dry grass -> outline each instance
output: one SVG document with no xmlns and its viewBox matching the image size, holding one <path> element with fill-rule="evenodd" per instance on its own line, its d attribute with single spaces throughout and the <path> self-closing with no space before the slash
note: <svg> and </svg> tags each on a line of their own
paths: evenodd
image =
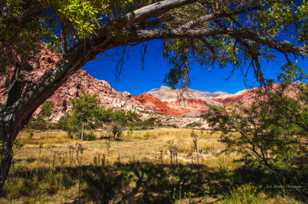
<svg viewBox="0 0 308 204">
<path fill-rule="evenodd" d="M 94 141 L 83 141 L 72 139 L 64 131 L 28 132 L 23 132 L 19 135 L 17 144 L 14 149 L 15 157 L 12 172 L 7 185 L 7 198 L 0 198 L 0 203 L 92 203 L 96 200 L 112 196 L 109 203 L 117 203 L 116 200 L 125 199 L 129 203 L 151 203 L 160 199 L 160 203 L 204 203 L 216 201 L 225 196 L 230 190 L 231 181 L 238 178 L 234 170 L 238 167 L 234 160 L 240 157 L 236 155 L 227 155 L 221 152 L 226 147 L 219 140 L 219 133 L 195 130 L 197 149 L 193 142 L 192 129 L 161 128 L 150 130 L 124 131 L 122 141 L 113 141 L 106 138 L 107 132 L 99 129 L 95 133 L 98 139 Z M 267 203 L 288 203 L 292 203 L 292 198 L 284 197 L 265 198 L 261 199 Z M 236 197 L 226 197 L 226 203 L 234 203 L 231 199 L 239 199 Z M 261 198 L 255 197 L 256 201 Z"/>
<path fill-rule="evenodd" d="M 213 134 L 209 132 L 194 130 L 195 134 L 199 135 L 198 144 L 199 153 L 194 154 L 192 139 L 191 134 L 192 130 L 188 129 L 164 128 L 159 129 L 130 131 L 125 131 L 121 141 L 111 141 L 107 139 L 100 139 L 93 141 L 82 141 L 71 139 L 65 132 L 59 131 L 35 132 L 31 138 L 29 138 L 29 133 L 25 132 L 21 133 L 18 140 L 23 146 L 16 150 L 15 157 L 17 164 L 27 162 L 28 167 L 32 168 L 41 167 L 48 167 L 52 162 L 56 166 L 71 165 L 72 153 L 76 149 L 76 145 L 80 144 L 83 150 L 81 157 L 81 164 L 90 164 L 94 161 L 95 157 L 104 156 L 107 162 L 112 163 L 120 161 L 124 163 L 135 161 L 166 162 L 170 162 L 170 155 L 168 145 L 171 141 L 176 146 L 178 155 L 178 163 L 194 163 L 195 156 L 198 154 L 200 158 L 200 164 L 205 164 L 214 167 L 220 159 L 219 153 L 223 150 L 224 145 L 218 141 L 218 134 Z M 97 131 L 96 135 L 100 136 L 106 133 Z M 233 157 L 227 157 L 232 163 Z"/>
</svg>

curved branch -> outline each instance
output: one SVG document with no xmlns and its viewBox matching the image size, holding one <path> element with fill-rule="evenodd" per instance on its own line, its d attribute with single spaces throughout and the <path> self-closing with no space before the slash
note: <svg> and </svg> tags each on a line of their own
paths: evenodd
<svg viewBox="0 0 308 204">
<path fill-rule="evenodd" d="M 119 29 L 115 28 L 114 24 L 123 22 L 127 25 L 142 21 L 153 15 L 159 15 L 172 9 L 191 3 L 195 2 L 195 0 L 164 0 L 138 9 L 126 15 L 124 18 L 117 20 L 111 22 L 101 29 L 98 34 L 94 34 L 69 50 L 63 57 L 59 63 L 55 68 L 50 70 L 41 77 L 40 81 L 35 84 L 31 84 L 26 88 L 24 96 L 6 108 L 13 112 L 16 118 L 18 115 L 18 120 L 25 124 L 28 119 L 39 105 L 52 95 L 57 88 L 65 82 L 68 77 L 83 66 L 87 62 L 95 58 L 97 54 L 111 48 L 124 45 L 130 43 L 145 41 L 146 39 L 132 37 L 131 39 L 117 37 L 123 35 L 123 26 Z"/>
<path fill-rule="evenodd" d="M 109 30 L 105 27 L 98 35 L 92 36 L 68 51 L 68 55 L 67 53 L 56 67 L 45 74 L 38 83 L 27 88 L 25 96 L 12 105 L 10 108 L 14 109 L 20 119 L 25 121 L 34 112 L 37 107 L 53 94 L 54 91 L 72 74 L 83 66 L 87 62 L 95 58 L 97 54 L 112 48 L 125 45 L 132 43 L 139 43 L 155 39 L 190 38 L 203 38 L 222 35 L 237 36 L 245 39 L 252 40 L 261 45 L 276 49 L 282 52 L 294 53 L 299 55 L 303 54 L 301 49 L 292 46 L 286 43 L 280 42 L 260 36 L 256 33 L 249 30 L 237 30 L 218 28 L 208 28 L 189 30 L 180 29 L 162 30 L 158 29 L 154 30 L 146 30 L 126 31 L 113 29 Z"/>
<path fill-rule="evenodd" d="M 239 30 L 220 28 L 205 28 L 189 30 L 183 29 L 180 26 L 180 29 L 162 30 L 157 29 L 155 30 L 138 30 L 135 32 L 141 41 L 145 40 L 158 39 L 164 38 L 162 39 L 175 38 L 200 38 L 209 36 L 220 35 L 228 35 L 232 36 L 237 39 L 245 39 L 253 41 L 260 45 L 266 46 L 276 50 L 283 53 L 291 53 L 296 55 L 307 56 L 308 54 L 308 49 L 306 48 L 292 46 L 291 44 L 284 42 L 276 41 L 276 40 L 265 37 L 258 33 L 247 29 L 239 29 Z"/>
</svg>

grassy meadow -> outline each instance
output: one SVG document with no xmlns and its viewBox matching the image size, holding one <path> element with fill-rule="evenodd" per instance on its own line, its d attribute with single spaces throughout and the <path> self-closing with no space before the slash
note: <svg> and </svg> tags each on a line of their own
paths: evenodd
<svg viewBox="0 0 308 204">
<path fill-rule="evenodd" d="M 70 138 L 64 131 L 25 131 L 20 134 L 14 148 L 14 161 L 9 179 L 6 185 L 6 198 L 0 198 L 0 203 L 151 203 L 228 203 L 232 204 L 243 203 L 302 203 L 306 202 L 298 195 L 296 188 L 287 191 L 274 176 L 249 169 L 240 168 L 237 161 L 241 156 L 223 153 L 224 146 L 219 140 L 219 134 L 207 131 L 187 129 L 165 128 L 161 129 L 125 131 L 121 140 L 115 141 L 108 138 L 107 132 L 98 129 L 95 133 L 97 139 L 92 141 L 83 141 Z"/>
</svg>

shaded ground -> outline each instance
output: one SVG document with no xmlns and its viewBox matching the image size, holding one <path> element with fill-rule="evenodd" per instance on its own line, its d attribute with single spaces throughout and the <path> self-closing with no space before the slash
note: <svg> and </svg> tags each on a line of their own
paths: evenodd
<svg viewBox="0 0 308 204">
<path fill-rule="evenodd" d="M 50 169 L 37 169 L 34 171 L 23 169 L 16 170 L 11 176 L 10 185 L 15 185 L 15 195 L 13 188 L 7 195 L 10 200 L 25 197 L 30 203 L 36 201 L 42 203 L 46 202 L 71 203 L 89 203 L 87 202 L 101 203 L 173 203 L 180 200 L 190 199 L 196 203 L 219 202 L 224 196 L 229 194 L 235 187 L 245 184 L 252 184 L 257 187 L 257 191 L 266 192 L 268 198 L 288 195 L 304 202 L 307 197 L 307 189 L 302 186 L 307 180 L 307 175 L 302 177 L 300 183 L 295 184 L 289 185 L 289 189 L 283 189 L 283 184 L 272 175 L 250 170 L 243 170 L 226 171 L 222 169 L 213 169 L 203 165 L 173 165 L 146 163 L 137 163 L 127 164 L 114 164 L 111 166 L 97 166 L 93 165 L 89 166 L 69 167 Z M 67 193 L 67 198 L 60 196 L 63 191 Z M 289 190 L 284 193 L 283 190 Z M 298 186 L 297 190 L 294 186 Z"/>
</svg>

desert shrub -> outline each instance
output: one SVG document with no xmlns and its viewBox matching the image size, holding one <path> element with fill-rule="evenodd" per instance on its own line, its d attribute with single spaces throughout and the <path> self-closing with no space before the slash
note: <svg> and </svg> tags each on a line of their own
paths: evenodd
<svg viewBox="0 0 308 204">
<path fill-rule="evenodd" d="M 77 125 L 76 117 L 70 112 L 68 112 L 60 119 L 58 123 L 60 128 L 65 131 L 70 135 L 68 136 L 74 137 L 75 134 L 79 131 Z"/>
<path fill-rule="evenodd" d="M 223 204 L 255 204 L 266 203 L 266 201 L 263 195 L 257 192 L 256 188 L 251 184 L 244 184 L 232 190 L 232 192 L 221 201 L 218 203 Z"/>
<path fill-rule="evenodd" d="M 217 203 L 220 204 L 263 204 L 267 203 L 292 204 L 299 204 L 303 202 L 298 201 L 291 197 L 286 196 L 282 196 L 276 195 L 272 197 L 270 197 L 264 193 L 260 192 L 258 192 L 255 186 L 251 184 L 244 184 L 240 186 L 233 189 L 230 194 L 225 196 L 222 200 Z"/>
<path fill-rule="evenodd" d="M 186 125 L 186 128 L 192 128 L 201 127 L 202 125 L 202 123 L 196 121 L 191 123 L 190 123 Z"/>
<path fill-rule="evenodd" d="M 134 132 L 134 128 L 131 126 L 129 126 L 127 132 L 127 136 L 132 136 Z"/>
<path fill-rule="evenodd" d="M 143 121 L 142 121 L 141 125 L 146 129 L 155 127 L 158 123 L 158 122 L 157 118 L 154 118 L 152 117 L 147 119 Z"/>
<path fill-rule="evenodd" d="M 139 115 L 134 112 L 130 111 L 126 111 L 128 112 L 125 112 L 126 122 L 126 126 L 130 125 L 128 124 L 133 124 L 139 121 L 140 121 L 140 119 Z"/>
<path fill-rule="evenodd" d="M 7 194 L 6 196 L 10 199 L 16 198 L 22 196 L 29 194 L 31 193 L 28 191 L 32 191 L 28 188 L 28 186 L 25 180 L 23 179 L 11 179 L 7 184 L 5 187 L 5 192 L 6 190 Z"/>
<path fill-rule="evenodd" d="M 158 119 L 153 117 L 143 120 L 139 120 L 141 119 L 134 121 L 136 122 L 131 123 L 130 126 L 132 129 L 139 130 L 153 129 L 153 128 L 158 126 L 161 125 Z"/>
<path fill-rule="evenodd" d="M 50 121 L 50 118 L 52 114 L 54 109 L 54 105 L 53 102 L 49 101 L 47 101 L 42 105 L 40 113 L 35 117 L 31 119 L 27 127 L 31 129 L 44 130 L 45 130 L 49 129 L 53 127 L 53 125 Z"/>
<path fill-rule="evenodd" d="M 84 140 L 91 141 L 93 141 L 97 139 L 96 135 L 92 132 L 88 133 L 87 132 L 84 136 Z"/>
<path fill-rule="evenodd" d="M 216 107 L 212 107 L 207 117 L 209 124 L 213 129 L 222 131 L 222 140 L 227 146 L 226 151 L 240 153 L 243 157 L 242 161 L 249 166 L 271 170 L 300 170 L 303 163 L 297 161 L 305 158 L 305 152 L 307 147 L 304 147 L 303 141 L 307 140 L 308 114 L 308 88 L 306 84 L 292 84 L 285 73 L 281 86 L 273 88 L 271 84 L 266 87 L 261 88 L 252 104 L 248 106 L 243 106 L 229 110 Z M 291 97 L 286 93 L 290 89 L 296 89 L 296 96 Z"/>
<path fill-rule="evenodd" d="M 143 136 L 145 140 L 146 138 L 146 140 L 152 137 L 152 135 L 148 132 L 146 132 Z"/>
<path fill-rule="evenodd" d="M 123 131 L 123 129 L 120 125 L 115 123 L 115 124 L 112 125 L 111 129 L 112 135 L 114 140 L 121 140 L 122 135 Z"/>
</svg>

